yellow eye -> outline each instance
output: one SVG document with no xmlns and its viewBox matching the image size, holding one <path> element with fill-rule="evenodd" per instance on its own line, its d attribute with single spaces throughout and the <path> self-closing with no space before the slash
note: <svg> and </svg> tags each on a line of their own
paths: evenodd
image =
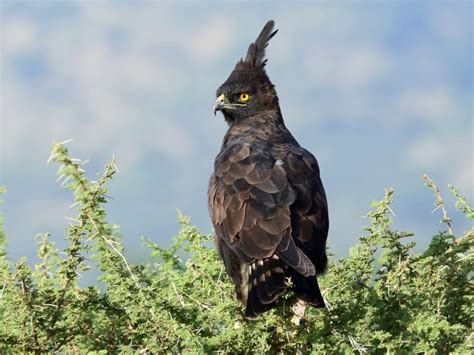
<svg viewBox="0 0 474 355">
<path fill-rule="evenodd" d="M 240 96 L 240 100 L 243 102 L 248 101 L 250 97 L 247 93 L 241 93 Z"/>
</svg>

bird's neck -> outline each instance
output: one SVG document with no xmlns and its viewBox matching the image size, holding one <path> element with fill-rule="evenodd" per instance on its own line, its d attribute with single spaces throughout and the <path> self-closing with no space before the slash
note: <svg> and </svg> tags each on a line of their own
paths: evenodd
<svg viewBox="0 0 474 355">
<path fill-rule="evenodd" d="M 267 141 L 279 141 L 281 136 L 290 137 L 292 136 L 285 126 L 283 120 L 280 110 L 279 109 L 265 111 L 238 121 L 231 122 L 228 130 L 224 138 L 223 145 L 225 146 L 240 141 L 245 141 L 248 139 L 253 140 L 257 139 Z"/>
</svg>

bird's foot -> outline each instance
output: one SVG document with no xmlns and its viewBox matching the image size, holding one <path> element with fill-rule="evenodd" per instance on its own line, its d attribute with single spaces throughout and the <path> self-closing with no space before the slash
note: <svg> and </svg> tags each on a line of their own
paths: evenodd
<svg viewBox="0 0 474 355">
<path fill-rule="evenodd" d="M 293 304 L 292 310 L 294 314 L 294 315 L 291 320 L 292 323 L 296 326 L 300 326 L 304 318 L 305 312 L 307 306 L 306 302 L 300 299 L 298 299 L 294 306 Z"/>
</svg>

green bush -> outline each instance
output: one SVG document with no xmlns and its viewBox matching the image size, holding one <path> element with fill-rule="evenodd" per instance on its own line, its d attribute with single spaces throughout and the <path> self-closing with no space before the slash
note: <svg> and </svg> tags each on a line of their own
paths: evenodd
<svg viewBox="0 0 474 355">
<path fill-rule="evenodd" d="M 0 352 L 73 352 L 208 353 L 213 352 L 236 353 L 351 353 L 356 352 L 379 353 L 449 352 L 466 353 L 472 351 L 473 286 L 472 281 L 474 228 L 458 236 L 453 235 L 451 224 L 437 186 L 425 176 L 426 183 L 433 190 L 447 230 L 435 235 L 426 250 L 415 254 L 412 242 L 403 242 L 411 233 L 393 230 L 390 226 L 393 189 L 386 190 L 383 200 L 374 203 L 368 215 L 371 223 L 347 259 L 332 260 L 327 275 L 321 278 L 321 287 L 328 306 L 326 310 L 308 309 L 304 322 L 299 328 L 290 322 L 294 297 L 290 292 L 282 299 L 278 307 L 255 320 L 246 320 L 234 296 L 233 288 L 214 249 L 209 246 L 213 236 L 200 234 L 184 216 L 180 216 L 181 229 L 170 248 L 166 250 L 148 240 L 144 242 L 151 249 L 152 264 L 131 265 L 127 262 L 117 226 L 108 224 L 104 207 L 107 199 L 106 184 L 115 174 L 115 162 L 108 163 L 97 182 L 88 181 L 81 167 L 81 160 L 70 158 L 65 145 L 58 143 L 53 146 L 51 160 L 61 164 L 58 173 L 66 186 L 73 190 L 79 213 L 66 230 L 67 248 L 60 252 L 46 235 L 39 235 L 38 254 L 41 261 L 32 267 L 25 259 L 13 264 L 5 258 L 5 236 L 0 218 Z M 77 278 L 88 269 L 84 257 L 94 258 L 101 272 L 100 281 L 104 286 L 104 292 L 96 287 L 79 287 Z M 474 218 L 474 211 L 454 188 L 450 187 L 458 201 L 456 205 L 469 218 Z"/>
</svg>

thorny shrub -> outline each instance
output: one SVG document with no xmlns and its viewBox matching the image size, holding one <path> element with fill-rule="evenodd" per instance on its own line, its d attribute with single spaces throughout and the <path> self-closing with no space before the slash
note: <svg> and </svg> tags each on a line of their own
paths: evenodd
<svg viewBox="0 0 474 355">
<path fill-rule="evenodd" d="M 106 165 L 97 182 L 89 181 L 81 167 L 82 161 L 70 157 L 64 144 L 55 143 L 50 160 L 61 164 L 58 173 L 64 185 L 73 191 L 79 213 L 66 230 L 67 247 L 60 252 L 46 234 L 39 236 L 38 255 L 41 261 L 32 266 L 24 259 L 14 263 L 7 259 L 5 249 L 6 237 L 0 217 L 0 353 L 25 352 L 76 352 L 205 353 L 213 352 L 236 353 L 319 353 L 456 352 L 460 353 L 472 351 L 473 286 L 472 281 L 474 228 L 460 235 L 453 234 L 450 220 L 438 188 L 428 177 L 424 177 L 427 185 L 432 189 L 446 230 L 434 235 L 429 246 L 421 253 L 413 252 L 414 242 L 404 242 L 412 233 L 392 230 L 391 206 L 394 190 L 387 189 L 383 200 L 374 202 L 368 216 L 370 223 L 357 245 L 352 248 L 348 258 L 331 261 L 328 273 L 320 281 L 328 309 L 308 309 L 304 322 L 299 328 L 290 322 L 294 297 L 290 292 L 281 300 L 278 307 L 255 320 L 246 320 L 234 296 L 233 288 L 214 249 L 209 246 L 212 236 L 200 234 L 184 216 L 180 216 L 181 228 L 170 249 L 163 249 L 149 240 L 144 241 L 150 249 L 153 263 L 132 265 L 126 259 L 118 227 L 106 221 L 107 182 L 113 177 L 117 167 L 113 161 Z M 89 269 L 87 255 L 96 261 L 101 272 L 100 281 L 105 287 L 79 287 L 78 277 Z M 457 200 L 456 206 L 468 218 L 474 218 L 474 210 L 456 189 L 449 186 Z"/>
</svg>

